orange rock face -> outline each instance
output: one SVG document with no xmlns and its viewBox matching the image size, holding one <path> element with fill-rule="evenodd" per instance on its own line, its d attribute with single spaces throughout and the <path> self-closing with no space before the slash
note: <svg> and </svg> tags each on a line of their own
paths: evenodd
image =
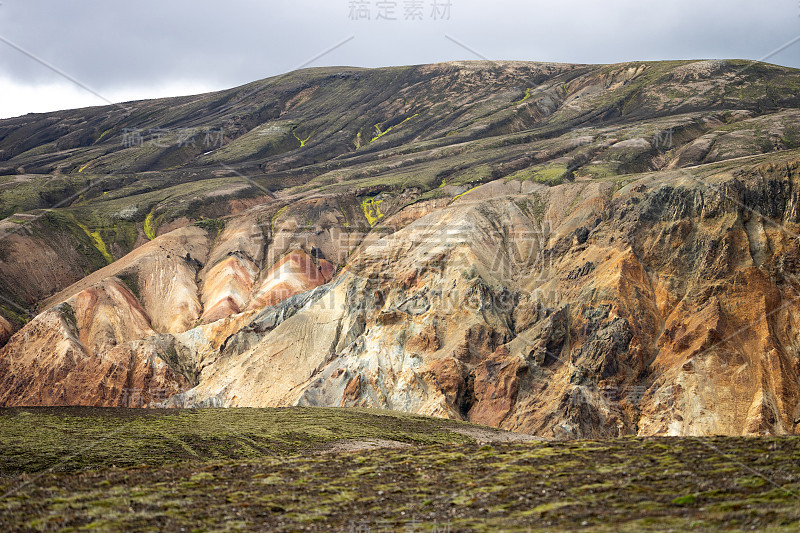
<svg viewBox="0 0 800 533">
<path fill-rule="evenodd" d="M 204 288 L 205 308 L 202 317 L 203 321 L 207 323 L 214 322 L 231 315 L 240 313 L 246 305 L 253 286 L 257 268 L 247 259 L 234 255 L 218 263 L 208 272 Z"/>
<path fill-rule="evenodd" d="M 468 419 L 476 423 L 492 426 L 500 426 L 503 421 L 510 413 L 517 399 L 520 383 L 518 376 L 524 366 L 524 362 L 518 358 L 510 358 L 506 349 L 502 348 L 497 353 L 482 361 L 474 371 L 474 403 L 468 413 Z"/>
<path fill-rule="evenodd" d="M 196 385 L 200 372 L 213 361 L 227 338 L 241 329 L 257 311 L 329 282 L 336 267 L 299 249 L 287 254 L 259 276 L 259 251 L 234 228 L 213 246 L 198 228 L 180 228 L 145 245 L 119 261 L 95 273 L 54 297 L 55 306 L 38 316 L 13 337 L 11 324 L 0 322 L 0 334 L 11 337 L 0 353 L 0 379 L 4 385 L 0 405 L 45 405 L 142 406 L 158 404 Z M 200 334 L 204 346 L 199 354 L 194 339 Z M 124 278 L 136 288 L 138 296 L 120 279 Z M 206 267 L 202 264 L 209 256 L 217 262 Z"/>
<path fill-rule="evenodd" d="M 249 305 L 249 309 L 257 309 L 271 306 L 299 293 L 305 292 L 330 281 L 336 268 L 329 262 L 323 259 L 315 261 L 306 253 L 300 250 L 296 250 L 289 253 L 278 261 L 268 272 L 256 290 L 254 296 Z"/>
<path fill-rule="evenodd" d="M 166 398 L 189 388 L 189 382 L 170 368 L 149 345 L 138 340 L 153 334 L 146 315 L 136 299 L 119 281 L 113 278 L 101 285 L 84 290 L 69 300 L 38 316 L 9 341 L 0 360 L 0 374 L 3 378 L 0 402 L 5 405 L 71 405 L 140 407 Z"/>
</svg>

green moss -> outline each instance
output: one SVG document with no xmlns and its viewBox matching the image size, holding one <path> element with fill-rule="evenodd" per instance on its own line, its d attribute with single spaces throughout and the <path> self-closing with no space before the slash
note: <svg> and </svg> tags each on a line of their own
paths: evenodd
<svg viewBox="0 0 800 533">
<path fill-rule="evenodd" d="M 300 141 L 300 146 L 301 148 L 305 146 L 306 144 L 310 139 L 313 133 L 309 133 L 309 135 L 304 139 L 298 137 L 295 131 L 298 127 L 294 127 L 293 129 L 292 127 L 292 134 L 296 140 Z"/>
<path fill-rule="evenodd" d="M 275 213 L 271 218 L 270 227 L 272 233 L 274 234 L 275 230 L 275 226 L 278 219 L 285 213 L 289 206 L 287 205 L 282 207 L 278 210 Z"/>
<path fill-rule="evenodd" d="M 109 262 L 100 252 L 95 245 L 95 240 L 90 236 L 91 231 L 87 232 L 78 223 L 75 216 L 72 212 L 57 210 L 49 210 L 36 222 L 34 231 L 43 235 L 57 234 L 68 238 L 73 241 L 75 249 L 78 253 L 85 257 L 92 271 L 106 266 Z"/>
<path fill-rule="evenodd" d="M 380 209 L 380 205 L 384 200 L 377 200 L 376 197 L 369 197 L 362 200 L 361 205 L 362 211 L 369 225 L 372 227 L 381 219 L 385 216 Z"/>
<path fill-rule="evenodd" d="M 77 320 L 74 309 L 67 303 L 62 303 L 60 306 L 62 316 L 73 328 L 77 328 Z"/>
<path fill-rule="evenodd" d="M 760 477 L 752 476 L 736 478 L 735 481 L 736 485 L 740 487 L 763 487 L 767 482 L 766 480 Z"/>
<path fill-rule="evenodd" d="M 480 187 L 480 185 L 473 187 L 464 192 L 457 195 L 452 198 L 451 203 L 455 202 L 455 201 Z"/>
<path fill-rule="evenodd" d="M 144 222 L 143 230 L 146 236 L 150 240 L 156 239 L 156 233 L 157 229 L 153 223 L 154 218 L 154 214 L 152 211 L 148 213 Z"/>
<path fill-rule="evenodd" d="M 200 227 L 215 236 L 218 236 L 224 229 L 226 225 L 225 221 L 220 219 L 211 219 L 203 218 L 195 222 L 194 225 Z"/>
<path fill-rule="evenodd" d="M 32 472 L 57 463 L 62 470 L 82 469 L 87 466 L 154 464 L 201 457 L 265 457 L 273 453 L 288 454 L 299 453 L 327 442 L 356 438 L 384 438 L 410 443 L 443 443 L 472 442 L 469 437 L 453 432 L 449 428 L 469 427 L 459 423 L 385 411 L 312 408 L 274 409 L 214 409 L 194 411 L 158 412 L 74 408 L 64 410 L 55 416 L 46 409 L 0 410 L 0 443 L 4 451 L 4 459 L 0 464 L 0 474 L 18 470 Z M 75 449 L 86 450 L 84 454 L 73 456 L 68 452 Z"/>
<path fill-rule="evenodd" d="M 377 134 L 368 142 L 371 143 L 375 141 L 384 136 L 390 132 L 395 128 L 399 127 L 414 118 L 420 115 L 418 113 L 409 117 L 397 124 L 386 129 L 382 131 L 382 124 L 380 123 L 374 126 Z"/>
<path fill-rule="evenodd" d="M 572 505 L 576 505 L 577 502 L 571 501 L 558 501 L 554 502 L 543 504 L 538 505 L 528 512 L 532 514 L 543 514 L 552 511 L 558 510 Z"/>
<path fill-rule="evenodd" d="M 141 294 L 138 277 L 138 273 L 133 273 L 129 274 L 118 274 L 117 277 L 128 287 L 131 292 L 137 299 L 141 300 Z"/>
<path fill-rule="evenodd" d="M 111 130 L 112 129 L 108 129 L 103 132 L 102 133 L 95 142 L 95 144 L 100 142 Z"/>
<path fill-rule="evenodd" d="M 791 531 L 800 516 L 796 500 L 797 451 L 793 438 L 748 439 L 736 438 L 630 438 L 590 441 L 500 443 L 484 448 L 458 432 L 471 428 L 460 422 L 364 409 L 217 409 L 182 411 L 153 411 L 52 408 L 0 409 L 0 440 L 5 459 L 0 465 L 9 495 L 0 501 L 7 530 L 16 530 L 35 523 L 38 529 L 83 529 L 102 520 L 101 530 L 218 530 L 254 526 L 262 530 L 345 530 L 357 526 L 395 529 L 471 531 L 571 531 L 577 528 L 595 531 L 725 530 L 753 524 L 766 531 Z M 713 467 L 726 459 L 736 464 L 758 464 L 760 473 L 787 484 L 782 488 L 737 482 L 729 473 L 714 473 Z M 407 448 L 382 448 L 356 452 L 331 451 L 331 444 L 381 438 L 409 444 Z M 676 461 L 679 470 L 665 472 L 656 465 Z M 43 472 L 57 462 L 60 473 Z M 67 456 L 69 449 L 83 450 Z"/>
<path fill-rule="evenodd" d="M 77 194 L 87 186 L 89 179 L 87 175 L 77 176 L 61 175 L 55 176 L 43 175 L 20 177 L 0 176 L 0 218 L 4 218 L 14 214 L 27 212 L 38 208 L 49 209 L 64 202 Z"/>
<path fill-rule="evenodd" d="M 30 321 L 30 317 L 22 312 L 23 307 L 16 308 L 6 303 L 0 303 L 0 315 L 22 326 L 26 324 Z"/>
<path fill-rule="evenodd" d="M 513 102 L 513 104 L 517 104 L 522 103 L 529 99 L 531 95 L 531 92 L 532 88 L 526 88 L 525 93 L 525 95 L 520 100 Z"/>
<path fill-rule="evenodd" d="M 88 226 L 78 221 L 72 216 L 74 221 L 92 240 L 94 246 L 101 254 L 109 264 L 114 262 L 114 257 L 109 252 L 104 241 L 99 231 L 91 231 Z"/>
<path fill-rule="evenodd" d="M 674 505 L 681 506 L 693 505 L 696 501 L 696 497 L 691 494 L 688 495 L 680 496 L 673 499 L 672 502 Z"/>
<path fill-rule="evenodd" d="M 529 180 L 553 186 L 561 184 L 569 173 L 567 165 L 559 163 L 533 166 L 513 173 L 508 175 L 506 179 L 524 181 Z"/>
<path fill-rule="evenodd" d="M 579 177 L 588 177 L 594 179 L 602 179 L 611 177 L 621 174 L 617 171 L 618 165 L 611 163 L 597 163 L 595 164 L 590 164 L 582 166 L 576 173 Z"/>
</svg>

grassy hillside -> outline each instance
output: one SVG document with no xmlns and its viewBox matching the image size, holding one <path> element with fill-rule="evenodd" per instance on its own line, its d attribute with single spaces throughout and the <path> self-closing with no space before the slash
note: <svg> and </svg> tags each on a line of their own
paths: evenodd
<svg viewBox="0 0 800 533">
<path fill-rule="evenodd" d="M 174 531 L 249 530 L 296 531 L 602 531 L 727 530 L 796 531 L 800 520 L 800 450 L 797 439 L 673 438 L 559 442 L 476 443 L 480 440 L 506 440 L 509 434 L 456 422 L 377 411 L 324 409 L 257 410 L 213 410 L 174 412 L 46 408 L 0 410 L 0 440 L 3 448 L 0 483 L 0 526 L 5 530 L 167 530 Z"/>
<path fill-rule="evenodd" d="M 59 471 L 74 471 L 114 466 L 121 467 L 216 459 L 253 459 L 268 456 L 296 455 L 325 449 L 333 443 L 353 440 L 364 441 L 377 438 L 407 444 L 451 444 L 475 442 L 464 433 L 475 426 L 448 420 L 432 419 L 394 412 L 307 408 L 282 409 L 178 410 L 157 410 L 74 408 L 2 408 L 0 412 L 0 444 L 3 451 L 0 460 L 0 474 L 34 473 L 52 469 Z M 494 434 L 504 435 L 500 430 L 486 429 Z"/>
</svg>

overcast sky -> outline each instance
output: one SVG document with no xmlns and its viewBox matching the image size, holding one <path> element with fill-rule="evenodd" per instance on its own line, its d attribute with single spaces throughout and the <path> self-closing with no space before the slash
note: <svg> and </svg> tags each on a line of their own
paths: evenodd
<svg viewBox="0 0 800 533">
<path fill-rule="evenodd" d="M 347 65 L 368 67 L 428 63 L 451 60 L 478 59 L 605 63 L 637 60 L 715 58 L 765 59 L 776 64 L 800 67 L 800 40 L 785 46 L 800 36 L 800 0 L 562 0 L 558 1 L 518 0 L 205 0 L 0 0 L 0 117 L 145 98 L 190 94 L 228 88 L 305 66 Z"/>
</svg>

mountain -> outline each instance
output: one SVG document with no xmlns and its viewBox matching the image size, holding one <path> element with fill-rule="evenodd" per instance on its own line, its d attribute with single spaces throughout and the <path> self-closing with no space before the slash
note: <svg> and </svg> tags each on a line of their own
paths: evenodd
<svg viewBox="0 0 800 533">
<path fill-rule="evenodd" d="M 791 434 L 800 432 L 800 329 L 798 321 L 800 192 L 800 70 L 747 61 L 675 61 L 596 65 L 507 62 L 466 62 L 379 69 L 327 68 L 298 71 L 218 93 L 18 117 L 0 121 L 0 336 L 0 405 L 190 406 L 351 406 L 378 407 L 458 419 L 549 437 L 602 437 L 622 435 Z"/>
</svg>

